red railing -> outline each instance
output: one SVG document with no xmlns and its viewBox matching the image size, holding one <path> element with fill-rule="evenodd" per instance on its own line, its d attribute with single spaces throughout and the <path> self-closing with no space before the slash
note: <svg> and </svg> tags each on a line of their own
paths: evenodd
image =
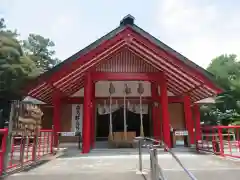
<svg viewBox="0 0 240 180">
<path fill-rule="evenodd" d="M 7 142 L 8 130 L 6 129 L 0 129 L 0 134 L 4 134 L 2 136 L 0 156 L 1 157 L 0 176 L 4 170 L 9 171 L 10 171 L 16 168 L 22 167 L 29 164 L 34 162 L 40 159 L 44 156 L 53 153 L 53 131 L 51 130 L 40 130 L 38 134 L 39 135 L 29 136 L 12 136 L 10 144 L 10 151 L 6 152 Z M 5 158 L 9 161 L 8 162 L 4 162 L 4 155 L 8 152 L 8 158 Z"/>
<path fill-rule="evenodd" d="M 228 156 L 236 158 L 240 158 L 240 126 L 209 126 L 207 127 L 203 127 L 201 128 L 201 132 L 202 136 L 200 141 L 199 139 L 197 142 L 196 147 L 198 151 L 204 151 L 213 153 L 219 155 L 224 156 Z"/>
<path fill-rule="evenodd" d="M 37 148 L 36 154 L 37 158 L 40 158 L 45 155 L 53 153 L 53 131 L 51 130 L 40 130 L 40 135 L 38 139 Z"/>
</svg>

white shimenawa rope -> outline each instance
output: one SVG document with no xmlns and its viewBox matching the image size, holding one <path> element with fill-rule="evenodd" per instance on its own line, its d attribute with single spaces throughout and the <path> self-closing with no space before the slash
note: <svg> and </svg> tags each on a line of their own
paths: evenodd
<svg viewBox="0 0 240 180">
<path fill-rule="evenodd" d="M 110 93 L 110 103 L 109 107 L 110 115 L 109 113 L 110 118 L 109 125 L 109 137 L 111 141 L 113 138 L 112 125 L 112 96 Z"/>
<path fill-rule="evenodd" d="M 144 135 L 143 123 L 143 119 L 142 106 L 142 96 L 140 93 L 140 124 L 141 122 L 140 127 L 140 136 L 143 137 Z"/>
<path fill-rule="evenodd" d="M 112 83 L 110 83 L 109 90 L 110 95 L 109 99 L 110 97 L 109 102 L 109 112 L 110 110 L 109 115 L 109 139 L 112 140 L 113 140 L 113 135 L 112 120 L 112 95 L 115 91 L 115 89 Z"/>
<path fill-rule="evenodd" d="M 127 130 L 126 117 L 126 90 L 124 93 L 124 140 L 127 140 Z"/>
<path fill-rule="evenodd" d="M 142 99 L 142 95 L 144 91 L 144 90 L 143 86 L 141 82 L 139 82 L 138 91 L 138 92 L 140 96 L 139 99 L 140 97 L 140 136 L 142 136 L 143 138 L 144 134 L 143 121 L 143 114 Z"/>
</svg>

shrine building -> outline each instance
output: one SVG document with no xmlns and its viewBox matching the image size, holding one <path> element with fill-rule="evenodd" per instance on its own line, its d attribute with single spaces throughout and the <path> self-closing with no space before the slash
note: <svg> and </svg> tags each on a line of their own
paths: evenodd
<svg viewBox="0 0 240 180">
<path fill-rule="evenodd" d="M 54 128 L 54 132 L 81 132 L 83 144 L 82 153 L 88 153 L 92 148 L 97 148 L 96 144 L 103 141 L 115 143 L 120 142 L 131 142 L 135 136 L 142 136 L 151 137 L 164 142 L 169 148 L 174 147 L 183 141 L 185 136 L 187 136 L 188 145 L 194 145 L 197 139 L 201 139 L 200 124 L 200 115 L 198 102 L 209 97 L 213 97 L 223 91 L 215 84 L 213 75 L 208 72 L 139 27 L 134 22 L 134 17 L 128 15 L 122 19 L 119 26 L 113 30 L 48 71 L 38 77 L 36 81 L 29 86 L 27 95 L 46 103 L 42 108 L 44 115 L 42 122 L 43 128 Z M 61 141 L 68 142 L 77 142 L 76 137 L 61 137 Z M 178 136 L 173 139 L 172 132 L 179 132 Z M 56 141 L 59 137 L 55 135 Z"/>
</svg>

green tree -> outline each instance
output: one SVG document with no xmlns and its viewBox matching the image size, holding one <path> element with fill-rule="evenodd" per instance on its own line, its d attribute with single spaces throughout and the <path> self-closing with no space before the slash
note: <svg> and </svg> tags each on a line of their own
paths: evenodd
<svg viewBox="0 0 240 180">
<path fill-rule="evenodd" d="M 20 44 L 17 39 L 13 38 L 17 36 L 17 33 L 6 29 L 6 26 L 4 22 L 4 19 L 1 19 L 0 22 L 0 92 L 3 97 L 5 93 L 14 92 L 18 89 L 22 82 L 23 82 L 28 79 L 32 78 L 40 74 L 41 70 L 37 68 L 35 64 L 29 57 L 25 56 Z"/>
<path fill-rule="evenodd" d="M 5 21 L 2 17 L 0 20 L 0 31 L 1 35 L 5 35 L 3 36 L 16 39 L 17 38 L 19 34 L 18 35 L 17 30 L 12 31 L 8 29 L 6 29 Z"/>
<path fill-rule="evenodd" d="M 6 28 L 5 21 L 2 17 L 0 20 L 0 29 L 5 29 Z"/>
<path fill-rule="evenodd" d="M 23 47 L 26 53 L 35 63 L 37 67 L 41 68 L 45 71 L 49 70 L 50 69 L 54 66 L 59 63 L 59 60 L 57 58 L 53 58 L 54 54 L 55 56 L 55 51 L 51 49 L 55 46 L 54 42 L 47 38 L 42 37 L 44 36 L 34 34 L 30 34 L 28 38 L 28 39 L 23 41 Z"/>
<path fill-rule="evenodd" d="M 219 85 L 225 89 L 225 92 L 216 97 L 216 104 L 212 107 L 207 106 L 207 111 L 205 107 L 205 109 L 208 113 L 208 117 L 206 116 L 202 118 L 206 120 L 210 119 L 213 117 L 215 118 L 217 123 L 219 124 L 226 125 L 233 123 L 239 119 L 240 115 L 240 106 L 239 108 L 240 100 L 240 64 L 235 54 L 231 54 L 229 55 L 223 55 L 219 56 L 212 60 L 212 61 L 207 70 L 213 74 L 214 74 Z"/>
<path fill-rule="evenodd" d="M 240 83 L 240 64 L 238 60 L 237 61 L 237 57 L 235 54 L 232 54 L 228 55 L 223 55 L 219 56 L 212 60 L 212 61 L 207 70 L 213 74 L 214 74 L 217 79 L 218 83 L 222 86 L 227 90 L 231 90 L 236 88 Z"/>
</svg>

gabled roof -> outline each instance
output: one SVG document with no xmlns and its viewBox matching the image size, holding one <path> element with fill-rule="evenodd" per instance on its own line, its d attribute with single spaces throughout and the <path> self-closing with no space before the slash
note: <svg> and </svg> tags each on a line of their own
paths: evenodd
<svg viewBox="0 0 240 180">
<path fill-rule="evenodd" d="M 188 84 L 188 88 L 180 91 L 183 93 L 188 93 L 193 97 L 191 101 L 197 101 L 217 94 L 223 91 L 218 87 L 217 87 L 214 81 L 214 76 L 204 69 L 194 63 L 162 42 L 157 39 L 136 25 L 134 24 L 134 20 L 132 16 L 128 15 L 121 22 L 119 26 L 104 36 L 94 42 L 85 48 L 81 50 L 67 59 L 50 70 L 39 76 L 28 89 L 28 95 L 51 104 L 53 91 L 57 91 L 64 96 L 68 90 L 66 85 L 62 86 L 64 80 L 71 83 L 73 79 L 66 79 L 71 77 L 74 71 L 75 72 L 82 74 L 96 61 L 105 53 L 105 57 L 113 55 L 117 48 L 119 49 L 127 47 L 132 49 L 137 53 L 144 51 L 145 52 L 141 56 L 148 60 L 148 62 L 153 63 L 155 67 L 163 71 L 171 67 L 174 71 L 178 72 L 179 76 L 176 74 L 175 80 L 177 88 L 183 87 Z M 169 80 L 174 80 L 173 78 L 174 74 L 167 74 Z M 78 84 L 82 87 L 83 79 L 79 79 Z M 197 82 L 189 88 L 189 83 L 195 81 Z M 108 49 L 114 49 L 111 51 Z M 90 61 L 94 59 L 94 62 Z"/>
</svg>

